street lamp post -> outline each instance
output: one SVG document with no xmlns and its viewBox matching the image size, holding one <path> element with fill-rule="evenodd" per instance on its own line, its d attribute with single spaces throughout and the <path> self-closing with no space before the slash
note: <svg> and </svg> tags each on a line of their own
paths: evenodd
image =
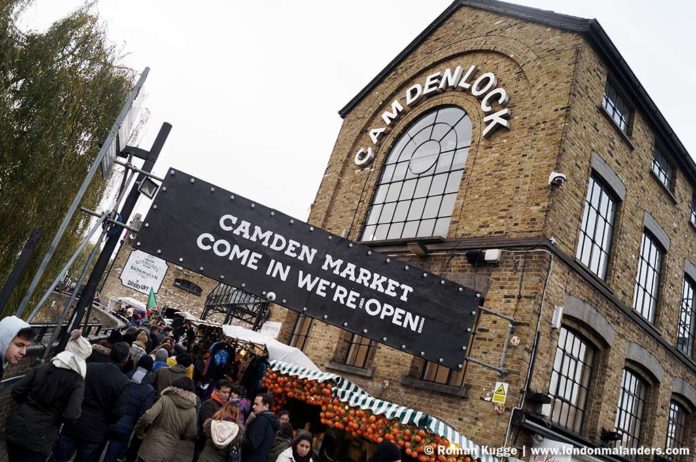
<svg viewBox="0 0 696 462">
<path fill-rule="evenodd" d="M 98 258 L 76 306 L 68 332 L 79 327 L 86 310 L 88 319 L 98 283 L 107 266 L 120 238 L 120 232 L 110 233 Z M 152 170 L 172 127 L 170 124 L 164 122 L 149 152 L 139 149 L 133 149 L 135 156 L 144 158 L 145 162 L 139 171 L 135 184 L 129 193 L 119 213 L 121 223 L 127 223 L 140 195 L 140 187 Z M 63 335 L 59 347 L 59 351 L 65 347 L 69 335 Z"/>
</svg>

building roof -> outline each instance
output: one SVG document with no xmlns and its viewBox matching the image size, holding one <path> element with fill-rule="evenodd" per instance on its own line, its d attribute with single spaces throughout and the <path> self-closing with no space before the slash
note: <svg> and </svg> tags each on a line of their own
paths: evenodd
<svg viewBox="0 0 696 462">
<path fill-rule="evenodd" d="M 658 108 L 602 27 L 596 19 L 587 19 L 495 0 L 456 0 L 431 23 L 352 99 L 339 111 L 339 115 L 343 118 L 383 81 L 401 62 L 439 27 L 460 7 L 472 7 L 562 29 L 580 34 L 593 48 L 603 61 L 612 78 L 628 96 L 635 107 L 652 126 L 656 136 L 667 150 L 673 153 L 673 157 L 688 175 L 692 184 L 696 187 L 696 165 L 691 157 Z"/>
</svg>

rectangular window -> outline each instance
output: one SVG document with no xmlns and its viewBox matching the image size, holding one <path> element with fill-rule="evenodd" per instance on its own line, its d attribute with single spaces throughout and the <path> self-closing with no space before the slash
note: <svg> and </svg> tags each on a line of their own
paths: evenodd
<svg viewBox="0 0 696 462">
<path fill-rule="evenodd" d="M 359 368 L 367 368 L 367 364 L 370 356 L 370 352 L 375 348 L 376 344 L 368 338 L 353 334 L 348 343 L 347 354 L 343 364 Z"/>
<path fill-rule="evenodd" d="M 602 105 L 605 110 L 617 126 L 624 134 L 629 135 L 629 130 L 631 114 L 630 108 L 626 101 L 619 95 L 613 85 L 609 82 L 607 82 L 603 98 Z"/>
<path fill-rule="evenodd" d="M 299 315 L 296 321 L 290 341 L 289 345 L 297 348 L 303 351 L 306 344 L 313 319 L 304 315 Z"/>
<path fill-rule="evenodd" d="M 542 408 L 542 413 L 549 417 L 551 421 L 577 433 L 581 432 L 586 408 L 594 355 L 592 347 L 584 340 L 572 331 L 562 327 L 559 336 L 549 389 L 549 394 L 552 399 L 551 404 L 545 404 Z"/>
<path fill-rule="evenodd" d="M 673 189 L 673 179 L 674 171 L 672 166 L 659 149 L 655 148 L 652 161 L 652 171 L 660 182 L 671 192 Z"/>
<path fill-rule="evenodd" d="M 655 239 L 645 231 L 642 237 L 641 248 L 634 292 L 633 307 L 637 312 L 649 322 L 654 323 L 660 280 L 661 263 L 663 256 L 663 251 Z"/>
<path fill-rule="evenodd" d="M 426 381 L 458 387 L 462 386 L 464 374 L 464 369 L 458 370 L 450 369 L 436 363 L 428 361 L 423 368 L 421 379 Z"/>
<path fill-rule="evenodd" d="M 681 304 L 677 340 L 677 348 L 688 356 L 693 357 L 694 353 L 694 338 L 696 335 L 696 309 L 695 296 L 696 284 L 689 277 L 685 277 L 683 288 L 683 292 Z"/>
<path fill-rule="evenodd" d="M 609 188 L 604 186 L 598 179 L 591 177 L 589 183 L 576 254 L 576 258 L 582 262 L 586 267 L 600 278 L 605 279 L 608 265 L 613 228 L 617 202 Z"/>
<path fill-rule="evenodd" d="M 674 401 L 670 402 L 668 425 L 665 447 L 666 449 L 673 448 L 687 448 L 687 421 L 687 414 L 685 408 Z M 682 455 L 674 455 L 670 456 L 667 456 L 667 459 L 675 462 L 679 462 L 687 460 L 686 456 Z"/>
<path fill-rule="evenodd" d="M 692 225 L 696 226 L 696 193 L 694 193 L 692 197 L 691 205 L 690 210 L 690 221 Z"/>
<path fill-rule="evenodd" d="M 646 402 L 647 387 L 645 382 L 632 372 L 624 368 L 623 372 L 622 385 L 615 422 L 615 429 L 622 434 L 622 439 L 615 442 L 615 447 L 635 448 L 639 447 L 641 434 L 644 410 Z"/>
</svg>

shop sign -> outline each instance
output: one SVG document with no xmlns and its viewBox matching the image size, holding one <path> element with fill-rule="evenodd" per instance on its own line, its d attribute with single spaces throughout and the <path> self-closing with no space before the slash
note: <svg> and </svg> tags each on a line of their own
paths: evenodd
<svg viewBox="0 0 696 462">
<path fill-rule="evenodd" d="M 268 337 L 275 339 L 278 337 L 283 322 L 273 321 L 267 321 L 261 326 L 260 333 Z"/>
<path fill-rule="evenodd" d="M 149 294 L 150 288 L 157 293 L 166 274 L 168 267 L 166 261 L 162 259 L 139 250 L 134 250 L 130 255 L 121 273 L 120 278 L 123 285 L 133 289 L 144 294 Z"/>
<path fill-rule="evenodd" d="M 496 382 L 496 384 L 492 399 L 492 402 L 496 404 L 505 404 L 506 399 L 508 390 L 508 383 Z"/>
<path fill-rule="evenodd" d="M 170 170 L 139 232 L 137 246 L 142 250 L 211 278 L 268 299 L 295 311 L 454 369 L 460 368 L 465 357 L 478 312 L 479 294 L 473 290 L 300 221 L 176 170 Z"/>
<path fill-rule="evenodd" d="M 435 72 L 429 75 L 421 82 L 414 83 L 402 94 L 391 102 L 390 107 L 381 114 L 381 124 L 368 130 L 372 145 L 358 148 L 354 160 L 355 164 L 361 167 L 369 165 L 375 159 L 375 152 L 379 147 L 383 138 L 392 128 L 394 124 L 408 111 L 427 98 L 438 94 L 444 91 L 465 91 L 480 100 L 480 106 L 484 115 L 482 136 L 486 137 L 492 133 L 499 127 L 510 128 L 510 111 L 506 106 L 509 101 L 508 92 L 503 88 L 497 86 L 497 77 L 491 72 L 486 72 L 478 75 L 477 66 L 472 65 L 467 68 L 460 65 Z"/>
</svg>

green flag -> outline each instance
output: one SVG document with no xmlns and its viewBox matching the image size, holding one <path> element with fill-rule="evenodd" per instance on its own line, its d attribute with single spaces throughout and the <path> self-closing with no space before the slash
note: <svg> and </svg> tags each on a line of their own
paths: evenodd
<svg viewBox="0 0 696 462">
<path fill-rule="evenodd" d="M 154 291 L 151 287 L 150 289 L 149 296 L 148 295 L 147 309 L 148 313 L 147 313 L 149 316 L 149 311 L 157 306 L 157 303 Z"/>
</svg>

